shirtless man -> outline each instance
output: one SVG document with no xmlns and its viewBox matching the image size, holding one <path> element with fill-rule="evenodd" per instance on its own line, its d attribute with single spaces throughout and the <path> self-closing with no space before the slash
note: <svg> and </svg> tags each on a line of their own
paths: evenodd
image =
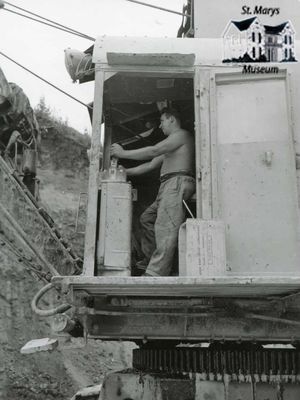
<svg viewBox="0 0 300 400">
<path fill-rule="evenodd" d="M 157 197 L 153 204 L 149 206 L 141 216 L 140 220 L 142 228 L 141 246 L 145 257 L 144 262 L 146 271 L 144 276 L 166 276 L 170 275 L 174 255 L 177 244 L 178 233 L 180 226 L 185 221 L 185 212 L 183 200 L 188 200 L 193 194 L 195 190 L 194 167 L 194 138 L 192 134 L 181 128 L 180 118 L 177 111 L 170 108 L 162 109 L 160 127 L 167 138 L 155 145 L 133 150 L 125 150 L 118 144 L 111 145 L 111 155 L 118 158 L 137 160 L 152 160 L 136 167 L 126 169 L 127 176 L 140 175 L 161 167 L 160 186 Z"/>
</svg>

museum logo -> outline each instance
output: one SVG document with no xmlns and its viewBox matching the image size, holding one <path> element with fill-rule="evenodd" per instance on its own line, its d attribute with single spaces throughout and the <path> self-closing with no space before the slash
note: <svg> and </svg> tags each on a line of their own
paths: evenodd
<svg viewBox="0 0 300 400">
<path fill-rule="evenodd" d="M 259 17 L 253 17 L 238 21 L 233 20 L 229 21 L 224 31 L 223 36 L 224 55 L 223 60 L 224 63 L 241 62 L 249 63 L 266 62 L 293 62 L 297 61 L 295 57 L 295 35 L 296 33 L 291 21 L 286 21 L 278 25 L 265 25 L 260 22 Z"/>
<path fill-rule="evenodd" d="M 275 66 L 269 67 L 264 66 L 260 66 L 256 65 L 257 66 L 249 65 L 244 65 L 242 71 L 243 74 L 267 74 L 271 73 L 274 74 L 278 74 L 279 72 L 279 67 Z"/>
</svg>

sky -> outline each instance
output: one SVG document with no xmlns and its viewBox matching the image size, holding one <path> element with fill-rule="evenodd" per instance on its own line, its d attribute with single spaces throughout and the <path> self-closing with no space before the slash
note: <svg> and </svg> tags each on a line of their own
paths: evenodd
<svg viewBox="0 0 300 400">
<path fill-rule="evenodd" d="M 181 16 L 132 3 L 126 0 L 22 0 L 10 0 L 9 3 L 18 6 L 93 37 L 104 35 L 117 36 L 176 37 L 177 31 L 181 23 Z M 24 13 L 6 3 L 4 9 L 0 9 L 0 51 L 80 100 L 86 104 L 92 101 L 94 89 L 93 82 L 81 84 L 73 83 L 64 65 L 64 49 L 71 48 L 83 51 L 91 46 L 93 42 L 32 21 L 6 11 L 6 9 Z M 91 133 L 91 124 L 86 107 L 76 102 L 25 71 L 0 55 L 0 66 L 9 82 L 14 82 L 20 86 L 28 97 L 33 108 L 37 105 L 41 97 L 45 97 L 45 102 L 56 116 L 81 132 Z M 186 0 L 143 0 L 145 2 L 180 12 Z"/>
</svg>

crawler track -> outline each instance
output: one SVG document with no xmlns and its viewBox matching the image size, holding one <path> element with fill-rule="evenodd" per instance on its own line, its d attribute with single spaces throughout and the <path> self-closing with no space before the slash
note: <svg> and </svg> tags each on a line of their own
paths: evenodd
<svg viewBox="0 0 300 400">
<path fill-rule="evenodd" d="M 188 373 L 201 373 L 203 379 L 212 380 L 222 380 L 224 375 L 230 375 L 231 379 L 243 382 L 253 380 L 265 382 L 278 382 L 282 381 L 289 382 L 300 382 L 300 351 L 292 349 L 285 350 L 271 349 L 245 350 L 215 350 L 190 347 L 192 348 L 158 349 L 135 349 L 133 352 L 133 366 L 139 370 L 152 371 L 158 371 L 177 374 Z"/>
</svg>

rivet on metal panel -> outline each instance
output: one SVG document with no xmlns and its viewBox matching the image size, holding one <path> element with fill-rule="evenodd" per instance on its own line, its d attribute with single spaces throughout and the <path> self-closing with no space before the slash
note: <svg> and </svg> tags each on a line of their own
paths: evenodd
<svg viewBox="0 0 300 400">
<path fill-rule="evenodd" d="M 273 157 L 273 152 L 271 151 L 266 151 L 264 157 L 264 161 L 267 166 L 271 166 L 272 165 Z"/>
<path fill-rule="evenodd" d="M 202 179 L 202 171 L 199 169 L 198 169 L 197 174 L 197 178 L 200 182 Z"/>
</svg>

